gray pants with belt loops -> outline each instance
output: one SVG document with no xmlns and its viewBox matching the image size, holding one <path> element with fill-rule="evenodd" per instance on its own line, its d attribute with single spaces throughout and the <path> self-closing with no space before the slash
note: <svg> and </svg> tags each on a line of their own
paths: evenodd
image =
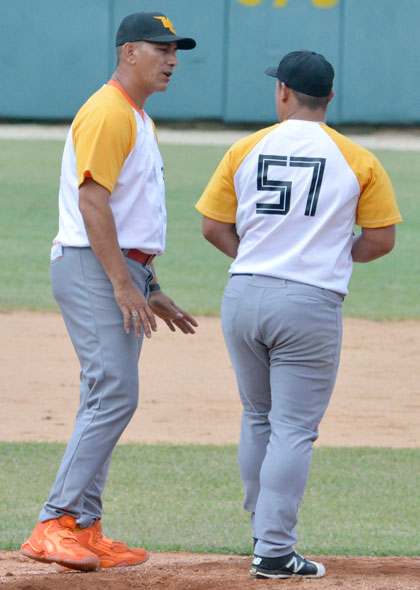
<svg viewBox="0 0 420 590">
<path fill-rule="evenodd" d="M 256 555 L 268 557 L 279 557 L 290 553 L 297 540 L 295 529 L 298 511 L 308 479 L 313 442 L 318 438 L 318 427 L 328 405 L 337 374 L 341 347 L 342 325 L 341 307 L 343 296 L 332 291 L 301 283 L 259 275 L 235 275 L 230 278 L 224 293 L 222 305 L 222 326 L 227 347 L 235 373 L 243 409 L 242 425 L 238 453 L 240 471 L 245 490 L 244 508 L 250 512 L 253 535 L 258 540 L 254 550 Z"/>
<path fill-rule="evenodd" d="M 63 256 L 51 262 L 51 275 L 53 294 L 59 305 L 68 331 L 80 363 L 80 403 L 73 432 L 65 453 L 49 498 L 40 514 L 40 520 L 44 521 L 67 514 L 75 517 L 82 528 L 89 526 L 102 515 L 101 496 L 104 488 L 113 449 L 136 409 L 138 401 L 138 362 L 143 339 L 137 339 L 132 328 L 129 335 L 125 333 L 122 314 L 115 300 L 112 285 L 101 265 L 90 248 L 68 248 L 63 248 Z M 147 298 L 152 274 L 148 268 L 127 257 L 126 262 L 135 285 Z"/>
</svg>

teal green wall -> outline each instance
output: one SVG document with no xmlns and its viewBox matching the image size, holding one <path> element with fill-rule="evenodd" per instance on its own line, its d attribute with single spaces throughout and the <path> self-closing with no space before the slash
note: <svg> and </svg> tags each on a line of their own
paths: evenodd
<svg viewBox="0 0 420 590">
<path fill-rule="evenodd" d="M 342 105 L 341 118 L 346 121 L 420 122 L 420 0 L 346 0 L 343 4 L 342 69 L 344 74 L 340 90 Z"/>
<path fill-rule="evenodd" d="M 0 51 L 1 84 L 0 101 L 0 119 L 71 119 L 84 101 L 111 76 L 115 63 L 114 36 L 119 23 L 130 12 L 159 10 L 169 16 L 177 32 L 198 39 L 195 51 L 179 51 L 180 63 L 166 93 L 152 95 L 147 104 L 147 111 L 157 119 L 217 119 L 229 122 L 270 122 L 275 120 L 274 98 L 275 80 L 264 75 L 264 68 L 276 65 L 283 54 L 296 49 L 311 49 L 324 54 L 336 68 L 335 97 L 329 108 L 329 121 L 336 123 L 415 123 L 420 121 L 420 110 L 417 106 L 420 82 L 420 0 L 331 0 L 332 7 L 324 8 L 315 5 L 323 0 L 69 0 L 0 0 L 0 20 L 2 32 Z"/>
<path fill-rule="evenodd" d="M 0 117 L 57 119 L 62 118 L 72 118 L 82 102 L 106 80 L 110 71 L 108 47 L 113 34 L 110 16 L 113 0 L 7 0 L 0 0 L 0 19 L 2 34 L 0 49 L 1 86 L 0 97 Z"/>
</svg>

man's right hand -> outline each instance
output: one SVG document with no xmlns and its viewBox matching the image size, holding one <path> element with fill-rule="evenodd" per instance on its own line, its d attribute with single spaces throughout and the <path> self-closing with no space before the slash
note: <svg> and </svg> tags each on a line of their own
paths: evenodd
<svg viewBox="0 0 420 590">
<path fill-rule="evenodd" d="M 151 331 L 157 329 L 155 317 L 144 296 L 135 286 L 132 280 L 118 241 L 114 218 L 109 203 L 110 192 L 91 178 L 86 178 L 79 190 L 79 208 L 82 214 L 91 247 L 112 283 L 114 287 L 114 295 L 123 315 L 124 321 L 124 328 L 127 334 L 130 332 L 130 321 L 132 317 L 135 335 L 140 338 L 142 326 L 147 338 L 151 338 Z"/>
<path fill-rule="evenodd" d="M 124 321 L 124 328 L 127 334 L 130 332 L 130 321 L 132 318 L 135 335 L 140 339 L 141 331 L 141 327 L 143 327 L 146 337 L 151 339 L 152 331 L 157 331 L 156 319 L 143 294 L 132 283 L 121 287 L 114 287 L 114 297 L 122 312 Z"/>
</svg>

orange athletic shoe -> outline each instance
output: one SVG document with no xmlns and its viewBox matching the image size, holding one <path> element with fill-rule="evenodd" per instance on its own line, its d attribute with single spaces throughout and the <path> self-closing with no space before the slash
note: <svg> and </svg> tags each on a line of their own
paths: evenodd
<svg viewBox="0 0 420 590">
<path fill-rule="evenodd" d="M 92 526 L 82 529 L 77 526 L 74 533 L 78 541 L 78 543 L 88 550 L 97 555 L 100 561 L 99 568 L 123 567 L 139 565 L 147 560 L 149 556 L 146 550 L 142 548 L 130 548 L 122 542 L 114 541 L 102 534 L 102 528 L 100 520 L 97 520 Z M 64 568 L 59 568 L 62 572 Z"/>
<path fill-rule="evenodd" d="M 26 556 L 35 560 L 48 563 L 56 563 L 68 568 L 85 571 L 89 571 L 96 570 L 99 565 L 99 560 L 96 554 L 83 547 L 79 542 L 74 532 L 76 522 L 74 518 L 68 515 L 64 515 L 59 518 L 50 520 L 43 522 L 38 522 L 32 534 L 27 541 L 24 542 L 21 548 L 21 553 Z"/>
</svg>

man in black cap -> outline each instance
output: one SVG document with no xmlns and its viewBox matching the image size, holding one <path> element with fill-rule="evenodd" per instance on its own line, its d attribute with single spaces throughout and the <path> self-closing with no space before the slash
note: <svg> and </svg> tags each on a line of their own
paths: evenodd
<svg viewBox="0 0 420 590">
<path fill-rule="evenodd" d="M 33 533 L 22 546 L 21 553 L 36 560 L 86 571 L 102 568 L 136 565 L 147 559 L 147 551 L 141 548 L 133 549 L 102 535 L 102 495 L 113 449 L 137 407 L 138 395 L 138 362 L 143 335 L 149 338 L 156 329 L 155 314 L 162 318 L 171 330 L 192 334 L 197 323 L 191 315 L 181 309 L 160 289 L 152 261 L 164 252 L 166 227 L 165 193 L 163 167 L 153 123 L 143 109 L 146 100 L 152 93 L 165 91 L 177 64 L 177 49 L 194 49 L 194 39 L 177 35 L 170 20 L 162 13 L 131 14 L 121 22 L 116 39 L 118 63 L 111 80 L 91 97 L 79 110 L 68 134 L 63 155 L 59 197 L 59 230 L 51 250 L 51 273 L 53 293 L 59 305 L 81 366 L 80 405 L 74 429 L 48 500 L 45 504 Z"/>
<path fill-rule="evenodd" d="M 222 321 L 225 340 L 236 376 L 243 409 L 242 425 L 238 457 L 245 493 L 244 508 L 250 512 L 254 541 L 254 558 L 250 574 L 255 578 L 321 577 L 326 573 L 323 565 L 306 559 L 295 552 L 297 514 L 309 473 L 312 445 L 318 436 L 318 427 L 329 402 L 338 369 L 341 343 L 341 305 L 346 294 L 353 262 L 368 262 L 388 253 L 394 246 L 395 224 L 401 221 L 391 183 L 384 169 L 373 155 L 325 125 L 327 105 L 333 96 L 333 68 L 323 56 L 309 51 L 295 51 L 285 56 L 277 68 L 269 68 L 266 73 L 277 78 L 275 99 L 280 124 L 264 129 L 238 142 L 227 152 L 196 206 L 203 215 L 203 233 L 206 239 L 234 260 L 230 268 L 232 275 L 225 290 L 222 305 Z M 362 228 L 360 236 L 352 236 L 355 222 Z"/>
</svg>

